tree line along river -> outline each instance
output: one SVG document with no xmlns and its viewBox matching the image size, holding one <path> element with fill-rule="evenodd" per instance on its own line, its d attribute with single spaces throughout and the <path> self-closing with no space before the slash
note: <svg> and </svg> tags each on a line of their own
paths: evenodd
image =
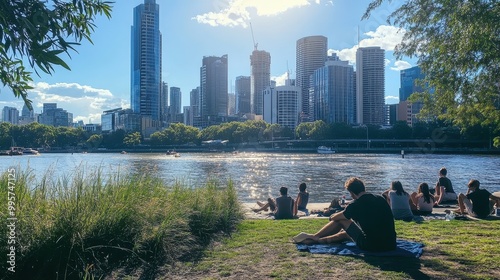
<svg viewBox="0 0 500 280">
<path fill-rule="evenodd" d="M 411 192 L 416 190 L 419 183 L 426 182 L 432 187 L 438 179 L 438 170 L 443 166 L 448 169 L 448 176 L 452 181 L 456 192 L 465 192 L 468 181 L 473 178 L 480 180 L 482 188 L 486 188 L 491 192 L 500 191 L 500 156 L 476 155 L 408 154 L 403 159 L 400 154 L 332 154 L 326 155 L 311 153 L 270 153 L 242 152 L 238 153 L 184 153 L 177 157 L 163 153 L 103 153 L 43 153 L 37 156 L 0 156 L 0 171 L 5 172 L 10 167 L 16 167 L 25 170 L 29 167 L 38 179 L 47 174 L 52 177 L 70 176 L 80 170 L 92 172 L 99 168 L 105 176 L 118 173 L 122 175 L 133 174 L 148 174 L 162 178 L 168 185 L 179 181 L 190 187 L 200 186 L 210 179 L 214 179 L 224 185 L 229 179 L 235 183 L 239 198 L 243 202 L 251 202 L 279 194 L 279 187 L 288 186 L 290 196 L 296 196 L 299 182 L 307 182 L 311 202 L 329 202 L 334 197 L 348 194 L 343 187 L 345 180 L 352 176 L 357 176 L 364 181 L 369 191 L 380 193 L 387 189 L 393 180 L 401 181 L 406 191 Z"/>
</svg>

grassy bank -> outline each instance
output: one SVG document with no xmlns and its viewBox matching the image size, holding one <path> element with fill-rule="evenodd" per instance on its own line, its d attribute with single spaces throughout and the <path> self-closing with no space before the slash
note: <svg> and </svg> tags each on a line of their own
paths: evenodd
<svg viewBox="0 0 500 280">
<path fill-rule="evenodd" d="M 424 253 L 421 259 L 368 257 L 363 258 L 313 254 L 298 252 L 289 239 L 300 231 L 313 232 L 324 226 L 325 220 L 291 220 L 287 221 L 259 220 L 246 220 L 239 225 L 236 233 L 221 243 L 206 251 L 204 257 L 197 263 L 190 262 L 178 263 L 176 267 L 159 279 L 315 279 L 464 279 L 500 279 L 500 221 L 449 221 L 440 220 L 426 221 L 420 224 L 413 222 L 409 223 L 397 221 L 396 226 L 398 237 L 425 243 Z"/>
<path fill-rule="evenodd" d="M 0 179 L 1 220 L 5 221 L 10 217 L 15 217 L 15 273 L 3 269 L 0 273 L 0 279 L 97 279 L 108 276 L 133 275 L 150 278 L 157 274 L 159 269 L 177 261 L 187 261 L 196 259 L 208 244 L 222 233 L 230 233 L 243 217 L 234 187 L 231 182 L 222 187 L 213 182 L 199 188 L 190 188 L 179 183 L 172 186 L 165 186 L 160 179 L 146 176 L 118 175 L 104 178 L 101 170 L 81 171 L 64 178 L 53 178 L 49 172 L 42 178 L 35 178 L 31 172 L 14 168 L 4 173 Z M 2 250 L 0 261 L 5 264 L 8 251 L 8 235 L 13 231 L 4 225 L 0 230 L 0 242 Z M 7 211 L 9 199 L 15 202 L 11 211 Z"/>
</svg>

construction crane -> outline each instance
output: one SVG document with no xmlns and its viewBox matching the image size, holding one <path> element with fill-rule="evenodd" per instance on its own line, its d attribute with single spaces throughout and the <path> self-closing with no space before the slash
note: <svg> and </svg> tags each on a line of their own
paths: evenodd
<svg viewBox="0 0 500 280">
<path fill-rule="evenodd" d="M 254 46 L 254 50 L 257 50 L 258 44 L 259 43 L 255 43 L 254 35 L 252 26 L 251 22 L 249 23 L 250 25 L 252 36 L 252 38 Z"/>
</svg>

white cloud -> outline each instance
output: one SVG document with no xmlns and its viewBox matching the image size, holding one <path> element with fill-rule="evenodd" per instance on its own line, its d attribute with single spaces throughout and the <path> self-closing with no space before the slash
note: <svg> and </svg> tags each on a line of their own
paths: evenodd
<svg viewBox="0 0 500 280">
<path fill-rule="evenodd" d="M 371 31 L 364 34 L 369 37 L 361 40 L 358 47 L 358 44 L 350 48 L 339 50 L 330 49 L 329 52 L 333 52 L 337 54 L 341 60 L 348 61 L 352 64 L 355 64 L 356 58 L 356 52 L 359 46 L 364 47 L 378 46 L 387 51 L 393 51 L 396 45 L 401 42 L 405 32 L 405 30 L 392 26 L 384 25 L 380 25 L 375 31 Z"/>
<path fill-rule="evenodd" d="M 388 104 L 395 104 L 399 103 L 399 97 L 395 96 L 385 96 L 385 103 Z"/>
<path fill-rule="evenodd" d="M 276 86 L 281 86 L 285 85 L 285 82 L 288 78 L 288 74 L 286 71 L 285 73 L 279 76 L 275 76 L 271 77 L 271 81 L 272 80 L 276 81 Z"/>
<path fill-rule="evenodd" d="M 82 85 L 75 83 L 62 83 L 50 84 L 42 82 L 31 85 L 35 88 L 29 91 L 29 97 L 33 102 L 34 108 L 36 113 L 40 113 L 43 107 L 43 103 L 57 103 L 58 108 L 62 108 L 73 114 L 75 122 L 81 120 L 85 123 L 100 123 L 100 116 L 103 111 L 120 107 L 125 108 L 129 106 L 125 100 L 115 97 L 109 90 L 94 88 L 92 86 Z"/>
<path fill-rule="evenodd" d="M 320 4 L 320 0 L 289 0 L 285 1 L 253 0 L 230 0 L 225 7 L 221 7 L 220 11 L 206 13 L 201 15 L 197 15 L 192 18 L 200 23 L 215 26 L 227 26 L 232 27 L 239 26 L 246 27 L 251 18 L 250 14 L 250 10 L 254 10 L 258 16 L 273 16 L 285 12 L 290 9 L 311 5 L 311 3 Z"/>
<path fill-rule="evenodd" d="M 398 71 L 404 70 L 412 67 L 412 65 L 408 62 L 399 60 L 394 63 L 394 66 L 390 68 L 391 70 Z"/>
</svg>

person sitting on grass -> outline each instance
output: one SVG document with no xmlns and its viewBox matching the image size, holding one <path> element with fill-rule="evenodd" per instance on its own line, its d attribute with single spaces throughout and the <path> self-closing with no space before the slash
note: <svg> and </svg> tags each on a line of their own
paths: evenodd
<svg viewBox="0 0 500 280">
<path fill-rule="evenodd" d="M 459 214 L 463 214 L 465 213 L 473 217 L 480 218 L 485 218 L 492 213 L 495 202 L 498 208 L 500 205 L 500 198 L 492 194 L 488 191 L 484 189 L 480 189 L 480 181 L 473 179 L 468 183 L 468 189 L 466 195 L 460 193 L 458 197 L 459 207 L 455 212 Z"/>
<path fill-rule="evenodd" d="M 441 203 L 457 202 L 457 195 L 454 191 L 451 181 L 447 176 L 447 169 L 443 166 L 439 171 L 439 178 L 437 184 L 436 182 L 435 191 L 435 205 L 439 205 Z"/>
<path fill-rule="evenodd" d="M 307 207 L 308 202 L 309 198 L 309 194 L 306 190 L 307 187 L 305 183 L 301 183 L 299 186 L 299 192 L 295 201 L 294 216 L 297 216 L 298 210 L 304 212 L 307 217 L 309 213 Z"/>
<path fill-rule="evenodd" d="M 410 195 L 411 199 L 411 203 L 410 206 L 414 215 L 428 215 L 432 213 L 433 207 L 435 203 L 435 200 L 434 196 L 430 194 L 429 187 L 427 183 L 421 183 L 418 187 L 418 192 L 414 192 Z"/>
<path fill-rule="evenodd" d="M 410 195 L 404 190 L 401 181 L 393 181 L 391 184 L 391 188 L 383 193 L 383 195 L 386 199 L 392 211 L 393 215 L 396 220 L 413 221 L 413 214 L 411 210 L 410 203 Z"/>
<path fill-rule="evenodd" d="M 360 249 L 371 251 L 388 251 L 396 249 L 396 234 L 393 215 L 391 210 L 387 202 L 382 196 L 371 194 L 365 191 L 364 183 L 358 178 L 352 177 L 345 182 L 345 187 L 354 200 L 348 204 L 344 210 L 332 215 L 329 222 L 315 234 L 300 233 L 292 239 L 296 243 L 308 244 L 325 243 L 335 243 L 353 240 Z"/>
<path fill-rule="evenodd" d="M 276 220 L 277 219 L 290 219 L 294 218 L 294 212 L 293 214 L 295 202 L 292 198 L 288 196 L 287 191 L 288 193 L 288 187 L 281 187 L 280 192 L 281 196 L 276 198 L 277 199 L 268 198 L 268 202 L 266 203 L 261 202 L 257 201 L 257 204 L 261 207 L 258 209 L 253 209 L 254 212 L 266 211 L 269 209 L 271 210 Z"/>
</svg>

